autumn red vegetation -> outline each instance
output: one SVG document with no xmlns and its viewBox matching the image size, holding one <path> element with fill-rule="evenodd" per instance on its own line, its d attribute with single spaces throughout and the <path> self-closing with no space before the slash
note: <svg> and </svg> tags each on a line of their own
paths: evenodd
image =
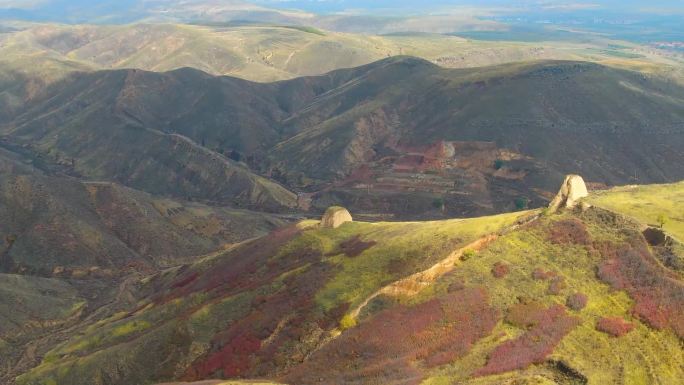
<svg viewBox="0 0 684 385">
<path fill-rule="evenodd" d="M 399 381 L 403 384 L 420 384 L 422 377 L 420 367 L 432 367 L 446 364 L 466 354 L 475 342 L 491 333 L 499 318 L 498 312 L 489 305 L 486 290 L 479 288 L 466 288 L 412 307 L 399 306 L 380 312 L 367 321 L 349 330 L 317 352 L 287 376 L 284 382 L 302 384 L 324 383 L 365 384 L 384 384 Z"/>
<path fill-rule="evenodd" d="M 489 354 L 487 364 L 473 373 L 476 377 L 495 374 L 526 368 L 530 365 L 542 363 L 562 339 L 569 332 L 580 323 L 580 319 L 568 315 L 563 305 L 556 305 L 542 311 L 535 311 L 528 321 L 534 321 L 535 325 L 521 336 L 503 343 L 497 347 Z"/>
<path fill-rule="evenodd" d="M 610 284 L 613 288 L 627 291 L 634 300 L 635 304 L 632 310 L 634 315 L 655 329 L 662 329 L 670 327 L 680 338 L 684 338 L 684 314 L 681 310 L 684 306 L 684 283 L 673 273 L 662 266 L 650 252 L 644 240 L 631 242 L 634 244 L 617 247 L 601 265 L 598 271 L 599 278 Z"/>
<path fill-rule="evenodd" d="M 623 336 L 628 333 L 634 329 L 634 325 L 626 321 L 620 317 L 605 317 L 600 319 L 597 323 L 596 328 L 597 330 L 608 334 L 614 337 L 619 337 Z"/>
<path fill-rule="evenodd" d="M 320 255 L 310 250 L 301 250 L 288 258 L 272 258 L 281 247 L 300 233 L 296 226 L 288 226 L 274 231 L 266 237 L 256 241 L 249 242 L 228 254 L 229 258 L 222 258 L 219 263 L 213 265 L 206 271 L 189 271 L 184 268 L 178 269 L 177 278 L 170 285 L 161 283 L 165 286 L 154 287 L 156 294 L 154 298 L 156 303 L 163 303 L 198 292 L 216 292 L 216 294 L 231 293 L 246 289 L 255 288 L 272 281 L 275 277 L 304 263 L 319 259 Z"/>
<path fill-rule="evenodd" d="M 495 278 L 502 278 L 509 274 L 510 272 L 510 267 L 507 263 L 503 262 L 498 262 L 496 263 L 495 263 L 492 269 L 492 273 Z"/>
<path fill-rule="evenodd" d="M 586 228 L 585 224 L 579 220 L 574 218 L 570 219 L 557 221 L 551 225 L 548 238 L 551 242 L 557 244 L 572 244 L 587 245 L 591 244 L 591 237 Z"/>
<path fill-rule="evenodd" d="M 193 380 L 215 377 L 231 378 L 240 377 L 259 377 L 271 374 L 276 370 L 276 366 L 285 366 L 300 362 L 308 352 L 304 351 L 291 352 L 288 347 L 288 341 L 301 341 L 313 329 L 329 328 L 337 323 L 340 313 L 348 308 L 348 304 L 334 309 L 327 314 L 318 314 L 314 300 L 316 293 L 329 277 L 324 265 L 318 264 L 299 274 L 294 274 L 285 279 L 283 287 L 272 293 L 265 293 L 253 299 L 249 312 L 226 330 L 215 335 L 211 342 L 212 348 L 209 353 L 198 358 L 187 370 L 184 379 Z"/>
<path fill-rule="evenodd" d="M 567 298 L 566 306 L 571 309 L 577 311 L 581 310 L 585 308 L 588 302 L 588 298 L 585 294 L 581 293 L 575 293 Z"/>
</svg>

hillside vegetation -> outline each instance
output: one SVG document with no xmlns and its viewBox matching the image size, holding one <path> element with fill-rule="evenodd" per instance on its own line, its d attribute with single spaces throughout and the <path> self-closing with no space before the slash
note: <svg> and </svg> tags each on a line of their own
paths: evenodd
<svg viewBox="0 0 684 385">
<path fill-rule="evenodd" d="M 268 84 L 254 83 L 230 77 L 214 77 L 196 70 L 184 69 L 163 73 L 123 70 L 73 74 L 38 94 L 7 117 L 0 130 L 6 141 L 50 162 L 62 164 L 75 174 L 96 181 L 112 181 L 154 194 L 268 211 L 320 210 L 339 202 L 356 212 L 414 218 L 482 215 L 542 205 L 566 173 L 581 173 L 589 180 L 609 184 L 627 184 L 638 174 L 641 182 L 665 182 L 684 178 L 679 151 L 683 141 L 684 87 L 657 76 L 581 62 L 548 61 L 471 69 L 445 69 L 416 58 L 395 57 L 360 67 Z"/>
<path fill-rule="evenodd" d="M 633 217 L 643 223 L 655 226 L 662 226 L 664 230 L 680 240 L 684 240 L 684 211 L 681 210 L 684 203 L 684 183 L 680 182 L 675 184 L 631 186 L 619 187 L 597 193 L 589 200 L 592 204 Z"/>
<path fill-rule="evenodd" d="M 83 182 L 48 168 L 40 169 L 31 165 L 41 166 L 40 159 L 28 159 L 10 151 L 0 149 L 0 215 L 3 219 L 0 224 L 0 272 L 46 276 L 109 279 L 133 271 L 151 271 L 176 264 L 250 238 L 263 235 L 286 223 L 286 219 L 270 215 L 227 208 L 212 207 L 196 203 L 159 197 L 111 183 L 99 183 Z"/>
<path fill-rule="evenodd" d="M 661 264 L 661 249 L 650 245 L 642 234 L 643 222 L 597 207 L 540 216 L 538 211 L 462 220 L 395 223 L 348 222 L 337 229 L 321 229 L 315 221 L 304 221 L 205 260 L 149 277 L 136 293 L 137 306 L 93 324 L 81 326 L 80 332 L 47 352 L 41 365 L 18 378 L 18 384 L 64 384 L 161 382 L 175 378 L 195 380 L 210 378 L 268 378 L 287 384 L 338 383 L 357 384 L 479 384 L 526 383 L 571 384 L 615 383 L 626 384 L 672 384 L 682 378 L 684 323 L 680 310 L 684 304 L 684 283 L 680 272 Z M 658 194 L 642 194 L 641 204 L 658 201 Z M 604 192 L 588 200 L 602 199 Z"/>
</svg>

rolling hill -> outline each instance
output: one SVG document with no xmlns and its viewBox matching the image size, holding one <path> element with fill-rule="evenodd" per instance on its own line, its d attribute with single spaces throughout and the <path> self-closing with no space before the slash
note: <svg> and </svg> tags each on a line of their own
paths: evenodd
<svg viewBox="0 0 684 385">
<path fill-rule="evenodd" d="M 101 279 L 110 283 L 132 272 L 148 272 L 158 270 L 266 233 L 286 223 L 287 219 L 265 214 L 216 207 L 155 196 L 108 182 L 97 183 L 85 182 L 59 173 L 54 170 L 42 170 L 30 165 L 33 161 L 5 149 L 0 149 L 0 214 L 4 220 L 0 223 L 0 272 L 79 279 Z"/>
<path fill-rule="evenodd" d="M 381 35 L 346 33 L 303 26 L 248 24 L 187 25 L 146 23 L 127 25 L 78 25 L 36 24 L 24 25 L 18 30 L 0 34 L 0 70 L 7 72 L 11 70 L 49 81 L 71 71 L 133 68 L 151 71 L 167 71 L 185 67 L 192 67 L 214 75 L 228 75 L 261 82 L 289 79 L 300 76 L 319 75 L 333 70 L 364 65 L 390 56 L 405 55 L 420 57 L 446 67 L 457 68 L 476 67 L 531 60 L 580 60 L 655 71 L 681 65 L 681 60 L 651 47 L 579 33 L 572 39 L 560 39 L 550 30 L 547 40 L 531 41 L 517 40 L 514 33 L 508 40 L 481 40 L 431 33 L 398 33 Z"/>
<path fill-rule="evenodd" d="M 205 130 L 220 127 L 223 137 L 232 138 L 247 149 L 264 144 L 259 135 L 272 135 L 274 129 L 266 124 L 274 119 L 268 115 L 274 101 L 260 99 L 260 95 L 249 88 L 255 86 L 236 79 L 215 83 L 213 78 L 199 71 L 184 70 L 164 75 L 128 70 L 74 75 L 73 81 L 57 84 L 52 89 L 57 90 L 57 97 L 49 91 L 19 111 L 16 120 L 2 131 L 6 139 L 17 146 L 22 145 L 56 163 L 64 163 L 75 173 L 97 181 L 103 180 L 116 181 L 151 193 L 206 200 L 242 207 L 276 211 L 296 206 L 296 196 L 278 184 L 250 172 L 246 167 L 201 143 L 204 139 L 202 127 L 184 120 L 200 114 L 208 121 Z M 218 110 L 212 92 L 223 93 L 227 110 Z M 204 108 L 193 105 L 196 97 L 206 102 Z M 175 132 L 170 126 L 177 123 L 182 129 Z M 184 135 L 182 130 L 192 131 L 194 138 Z M 250 130 L 250 136 L 242 135 L 238 130 Z M 174 124 L 165 120 L 176 118 Z M 214 85 L 205 89 L 204 84 Z"/>
<path fill-rule="evenodd" d="M 350 69 L 273 83 L 254 83 L 230 77 L 214 77 L 196 70 L 184 69 L 163 73 L 123 70 L 76 73 L 38 93 L 7 117 L 0 131 L 7 142 L 68 168 L 75 174 L 94 181 L 109 180 L 146 192 L 275 212 L 311 208 L 317 211 L 339 202 L 360 213 L 400 215 L 405 218 L 478 215 L 543 204 L 566 173 L 581 173 L 589 180 L 610 185 L 635 182 L 654 183 L 683 179 L 684 87 L 658 76 L 582 62 L 539 62 L 468 69 L 445 69 L 418 58 L 397 57 Z"/>
<path fill-rule="evenodd" d="M 671 246 L 656 244 L 648 234 L 659 230 L 601 207 L 586 207 L 554 214 L 532 211 L 463 220 L 399 223 L 349 222 L 336 229 L 319 228 L 317 221 L 305 221 L 201 261 L 151 276 L 135 291 L 132 309 L 81 325 L 72 336 L 45 353 L 41 364 L 16 379 L 18 384 L 146 383 L 217 378 L 266 378 L 286 384 L 342 383 L 351 384 L 487 384 L 520 383 L 569 384 L 604 383 L 677 383 L 682 376 L 682 340 L 684 333 L 681 312 L 684 288 L 682 270 L 662 263 Z M 640 189 L 638 204 L 657 203 L 664 192 L 676 200 L 683 199 L 680 184 Z M 589 196 L 588 202 L 623 196 L 620 189 Z M 670 207 L 663 213 L 676 218 L 676 209 Z"/>
</svg>

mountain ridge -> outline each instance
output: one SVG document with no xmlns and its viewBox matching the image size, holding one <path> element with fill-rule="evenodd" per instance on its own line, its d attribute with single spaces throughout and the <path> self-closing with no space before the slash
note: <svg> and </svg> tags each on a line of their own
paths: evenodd
<svg viewBox="0 0 684 385">
<path fill-rule="evenodd" d="M 431 210 L 432 201 L 445 198 L 453 216 L 510 210 L 514 200 L 523 197 L 539 204 L 548 198 L 536 190 L 552 192 L 566 173 L 578 173 L 608 184 L 630 183 L 635 174 L 644 182 L 663 182 L 684 177 L 678 165 L 677 143 L 684 142 L 684 88 L 661 78 L 584 62 L 552 61 L 470 69 L 443 69 L 424 60 L 408 57 L 393 57 L 361 67 L 334 71 L 327 74 L 265 84 L 226 76 L 216 77 L 188 68 L 162 73 L 128 70 L 74 74 L 33 99 L 2 128 L 2 135 L 18 143 L 31 143 L 35 151 L 73 160 L 77 171 L 88 178 L 112 180 L 151 192 L 267 210 L 291 210 L 302 203 L 322 210 L 336 201 L 361 211 L 407 198 L 403 188 L 424 191 L 426 195 L 412 197 L 408 216 Z M 131 151 L 128 135 L 138 135 L 137 143 L 156 143 L 144 163 L 116 160 L 113 148 Z M 172 185 L 139 179 L 140 172 L 153 169 L 178 181 Z M 366 186 L 378 186 L 381 202 L 354 204 L 365 199 Z M 473 200 L 467 195 L 488 190 L 492 195 Z M 107 130 L 97 135 L 83 135 L 97 127 Z M 199 171 L 199 159 L 213 166 Z M 301 193 L 312 194 L 311 202 L 302 201 Z M 433 188 L 415 182 L 428 178 Z M 224 174 L 238 182 L 224 184 Z M 192 184 L 195 179 L 205 187 L 200 190 Z M 458 186 L 449 186 L 449 181 L 462 179 Z M 397 207 L 384 210 L 398 213 Z M 139 158 L 139 151 L 129 157 Z"/>
</svg>

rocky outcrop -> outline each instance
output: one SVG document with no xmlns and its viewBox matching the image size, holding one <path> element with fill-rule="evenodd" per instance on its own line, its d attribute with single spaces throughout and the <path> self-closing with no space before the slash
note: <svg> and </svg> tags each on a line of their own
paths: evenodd
<svg viewBox="0 0 684 385">
<path fill-rule="evenodd" d="M 339 227 L 345 223 L 354 221 L 352 217 L 348 210 L 342 207 L 336 206 L 328 208 L 322 218 L 321 223 L 321 228 L 332 228 L 334 229 Z"/>
<path fill-rule="evenodd" d="M 589 194 L 585 183 L 582 177 L 578 175 L 567 175 L 564 181 L 559 192 L 549 206 L 549 212 L 556 212 L 562 208 L 573 208 L 577 206 L 581 199 L 587 197 Z"/>
</svg>

